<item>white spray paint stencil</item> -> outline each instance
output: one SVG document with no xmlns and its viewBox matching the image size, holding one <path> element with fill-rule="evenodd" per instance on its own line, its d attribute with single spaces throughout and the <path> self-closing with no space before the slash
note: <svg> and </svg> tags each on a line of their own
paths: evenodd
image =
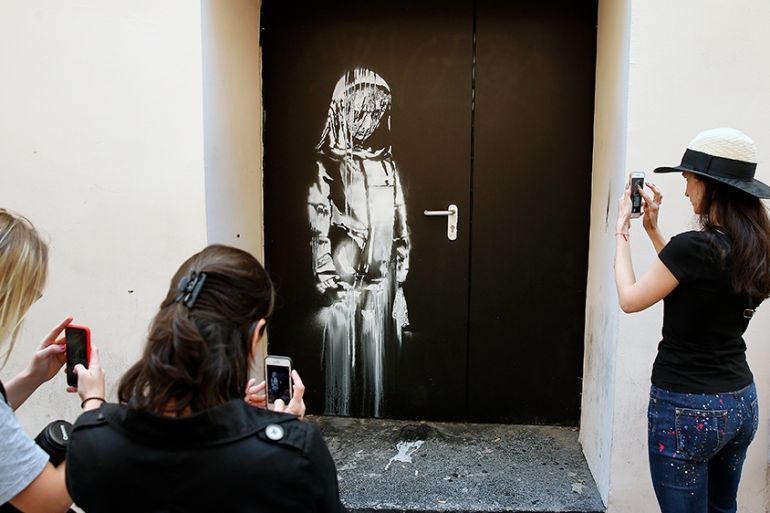
<svg viewBox="0 0 770 513">
<path fill-rule="evenodd" d="M 393 157 L 390 128 L 391 92 L 387 82 L 374 71 L 364 68 L 355 68 L 344 74 L 336 84 L 329 109 L 327 121 L 317 147 L 317 178 L 309 189 L 307 206 L 311 233 L 312 264 L 316 286 L 328 305 L 319 311 L 319 320 L 323 327 L 323 359 L 326 381 L 325 414 L 380 417 L 384 415 L 385 385 L 389 361 L 397 361 L 394 350 L 400 350 L 403 328 L 409 325 L 407 304 L 402 288 L 409 271 L 410 240 L 406 217 L 406 204 L 398 168 Z"/>
<path fill-rule="evenodd" d="M 424 441 L 420 440 L 415 441 L 399 441 L 397 444 L 397 454 L 392 457 L 384 470 L 388 470 L 389 466 L 394 462 L 412 463 L 411 455 L 423 445 Z"/>
</svg>

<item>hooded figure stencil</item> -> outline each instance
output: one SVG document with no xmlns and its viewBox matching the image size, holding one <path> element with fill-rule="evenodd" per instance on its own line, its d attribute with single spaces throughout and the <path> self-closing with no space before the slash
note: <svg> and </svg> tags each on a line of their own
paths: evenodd
<svg viewBox="0 0 770 513">
<path fill-rule="evenodd" d="M 401 343 L 402 328 L 409 324 L 402 284 L 407 280 L 410 247 L 403 190 L 391 150 L 390 137 L 390 119 L 391 97 L 389 86 L 379 75 L 368 69 L 357 68 L 342 75 L 334 90 L 326 124 L 317 148 L 318 179 L 309 189 L 308 204 L 314 274 L 318 290 L 326 296 L 330 304 L 319 313 L 324 326 L 323 349 L 326 383 L 325 414 L 382 416 L 384 407 L 384 391 L 387 366 L 394 365 Z"/>
</svg>

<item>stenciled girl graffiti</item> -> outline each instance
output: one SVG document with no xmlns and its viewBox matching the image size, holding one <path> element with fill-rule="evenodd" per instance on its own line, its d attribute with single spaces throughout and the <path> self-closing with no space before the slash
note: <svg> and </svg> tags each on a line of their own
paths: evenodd
<svg viewBox="0 0 770 513">
<path fill-rule="evenodd" d="M 326 382 L 325 409 L 326 414 L 381 416 L 384 410 L 384 386 L 386 366 L 393 363 L 401 344 L 402 328 L 408 325 L 407 308 L 402 286 L 408 275 L 410 246 L 403 189 L 391 151 L 390 134 L 391 93 L 388 84 L 376 73 L 367 69 L 357 68 L 345 73 L 335 86 L 326 124 L 317 148 L 317 181 L 310 187 L 308 199 L 313 265 L 317 288 L 328 299 L 329 305 L 319 313 L 324 326 L 323 349 Z"/>
</svg>

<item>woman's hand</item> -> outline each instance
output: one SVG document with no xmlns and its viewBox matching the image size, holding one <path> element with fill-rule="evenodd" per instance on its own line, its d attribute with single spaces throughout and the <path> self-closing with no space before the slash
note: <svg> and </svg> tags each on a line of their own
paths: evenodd
<svg viewBox="0 0 770 513">
<path fill-rule="evenodd" d="M 245 391 L 244 399 L 246 403 L 254 407 L 265 408 L 267 407 L 267 401 L 265 393 L 266 385 L 265 380 L 257 384 L 256 379 L 252 378 L 248 382 Z"/>
<path fill-rule="evenodd" d="M 74 368 L 74 372 L 77 374 L 77 388 L 72 387 L 68 387 L 68 391 L 72 392 L 76 391 L 82 400 L 93 398 L 105 399 L 105 372 L 102 368 L 100 362 L 100 353 L 98 347 L 92 346 L 88 369 L 81 364 L 77 364 Z M 103 401 L 88 401 L 83 406 L 84 411 L 99 407 Z"/>
<path fill-rule="evenodd" d="M 303 398 L 305 394 L 305 385 L 296 370 L 290 372 L 294 390 L 288 405 L 278 398 L 273 405 L 273 411 L 278 411 L 295 415 L 301 419 L 305 416 L 305 402 Z M 267 398 L 265 395 L 265 381 L 258 383 L 256 379 L 251 378 L 247 384 L 245 394 L 243 399 L 247 404 L 260 408 L 267 408 Z"/>
<path fill-rule="evenodd" d="M 662 199 L 662 194 L 655 184 L 647 183 L 647 185 L 653 193 L 652 197 L 644 191 L 640 191 L 643 202 L 643 226 L 655 249 L 658 254 L 663 248 L 667 241 L 659 229 L 658 224 L 658 216 Z"/>
<path fill-rule="evenodd" d="M 303 419 L 306 409 L 303 399 L 305 387 L 297 371 L 292 370 L 293 392 L 290 402 L 286 405 L 281 399 L 277 399 L 274 404 L 274 411 L 277 411 L 291 414 Z"/>
<path fill-rule="evenodd" d="M 631 192 L 629 187 L 627 187 L 618 201 L 618 216 L 616 224 L 616 233 L 628 234 L 630 227 L 630 219 L 632 206 L 631 197 Z"/>
<path fill-rule="evenodd" d="M 273 405 L 273 411 L 276 411 L 291 414 L 303 419 L 306 409 L 303 399 L 305 387 L 297 371 L 292 370 L 293 391 L 292 398 L 288 404 L 285 404 L 283 400 L 277 399 Z M 246 387 L 244 400 L 248 404 L 255 407 L 264 408 L 268 407 L 265 393 L 266 383 L 263 381 L 257 384 L 256 379 L 252 378 L 248 382 Z"/>
<path fill-rule="evenodd" d="M 27 370 L 30 379 L 38 386 L 54 377 L 62 367 L 66 361 L 66 342 L 64 337 L 60 336 L 67 325 L 69 325 L 73 318 L 68 316 L 48 334 L 48 335 L 39 345 Z"/>
<path fill-rule="evenodd" d="M 56 327 L 49 334 L 40 344 L 34 354 L 32 360 L 27 368 L 5 384 L 7 397 L 14 410 L 21 406 L 42 383 L 51 379 L 59 371 L 66 360 L 66 349 L 64 337 L 59 337 L 62 331 L 72 321 L 72 317 L 67 317 Z"/>
<path fill-rule="evenodd" d="M 652 183 L 647 183 L 646 186 L 649 187 L 653 194 L 651 196 L 643 190 L 639 190 L 643 201 L 643 225 L 646 231 L 656 231 L 658 228 L 658 217 L 660 206 L 662 202 L 662 195 L 659 189 Z"/>
</svg>

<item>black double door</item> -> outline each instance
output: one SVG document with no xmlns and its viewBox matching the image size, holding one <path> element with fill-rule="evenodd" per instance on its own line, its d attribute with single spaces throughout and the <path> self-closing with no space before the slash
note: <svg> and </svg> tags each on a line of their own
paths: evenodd
<svg viewBox="0 0 770 513">
<path fill-rule="evenodd" d="M 579 421 L 589 226 L 596 36 L 596 2 L 543 0 L 495 2 L 291 2 L 263 0 L 262 25 L 266 265 L 277 286 L 278 305 L 270 326 L 270 353 L 291 355 L 307 386 L 306 399 L 310 412 L 340 415 L 524 423 L 575 424 Z M 457 217 L 445 215 L 455 205 Z M 447 228 L 456 219 L 456 232 Z"/>
</svg>

